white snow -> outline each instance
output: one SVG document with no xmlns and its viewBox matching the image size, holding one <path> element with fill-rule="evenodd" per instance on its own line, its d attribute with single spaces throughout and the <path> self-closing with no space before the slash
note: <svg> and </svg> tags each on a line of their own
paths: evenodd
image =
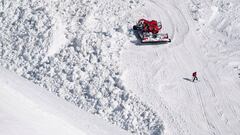
<svg viewBox="0 0 240 135">
<path fill-rule="evenodd" d="M 13 73 L 11 73 L 0 67 L 0 133 L 2 135 L 17 135 L 21 134 L 28 135 L 54 135 L 52 134 L 61 135 L 95 135 L 99 134 L 104 135 L 111 135 L 115 134 L 120 135 L 127 135 L 128 133 L 100 119 L 95 116 L 91 115 L 71 104 L 70 104 L 46 91 L 46 90 L 24 79 L 17 76 Z"/>
<path fill-rule="evenodd" d="M 155 14 L 149 14 L 149 12 L 157 13 L 161 16 L 168 16 L 173 20 L 166 20 L 162 27 L 168 27 L 168 24 L 173 24 L 174 31 L 169 31 L 173 38 L 173 42 L 167 45 L 149 46 L 140 47 L 129 42 L 125 43 L 126 48 L 121 55 L 123 78 L 123 82 L 127 89 L 131 89 L 143 100 L 154 108 L 161 117 L 165 125 L 165 134 L 170 135 L 184 135 L 188 134 L 201 135 L 207 135 L 214 134 L 221 135 L 240 134 L 240 101 L 240 83 L 238 65 L 240 58 L 239 49 L 240 51 L 240 44 L 239 40 L 240 32 L 236 33 L 232 28 L 237 26 L 235 23 L 238 19 L 240 3 L 237 1 L 216 1 L 207 3 L 204 1 L 198 1 L 198 3 L 191 3 L 183 1 L 170 1 L 172 2 L 152 0 L 152 4 L 160 5 L 159 10 L 151 8 L 153 11 L 141 11 L 151 17 Z M 191 81 L 191 75 L 194 71 L 198 72 L 200 81 L 193 83 Z M 224 9 L 224 3 L 233 7 Z M 193 4 L 194 9 L 188 9 L 188 7 Z M 166 13 L 161 13 L 164 8 Z M 171 12 L 170 16 L 167 12 Z M 181 40 L 177 40 L 179 36 Z"/>
<path fill-rule="evenodd" d="M 65 36 L 66 31 L 65 26 L 61 21 L 60 17 L 58 16 L 56 16 L 55 23 L 56 24 L 53 29 L 54 33 L 53 31 L 53 40 L 49 48 L 48 52 L 48 56 L 54 55 L 54 54 L 58 52 L 63 48 L 64 48 L 65 43 L 66 45 L 67 40 Z"/>
<path fill-rule="evenodd" d="M 122 24 L 127 22 L 124 15 L 123 14 L 127 10 L 134 10 L 128 4 L 120 0 L 118 4 L 108 1 L 76 1 L 66 0 L 48 2 L 42 1 L 23 1 L 19 2 L 11 1 L 4 1 L 1 6 L 5 8 L 1 18 L 4 23 L 1 35 L 1 56 L 0 63 L 6 68 L 13 71 L 63 98 L 88 112 L 95 114 L 124 129 L 136 134 L 162 134 L 164 128 L 163 123 L 159 116 L 136 96 L 123 86 L 120 78 L 121 74 L 118 63 L 120 52 L 124 42 L 127 38 L 124 31 Z M 54 34 L 58 30 L 53 27 L 58 25 L 54 19 L 59 16 L 62 20 L 61 21 L 65 26 L 66 31 L 65 36 L 67 41 L 63 48 L 57 44 L 53 45 L 52 41 L 56 40 Z M 118 18 L 123 21 L 116 22 L 114 16 L 116 15 L 123 15 Z M 48 55 L 52 47 L 55 55 Z M 29 26 L 28 22 L 32 23 L 33 20 L 33 25 Z M 137 2 L 130 5 L 136 6 Z M 11 19 L 15 17 L 16 21 Z M 46 24 L 45 28 L 42 24 Z M 38 19 L 39 17 L 39 21 L 34 21 Z"/>
<path fill-rule="evenodd" d="M 0 65 L 43 87 L 58 96 L 63 98 L 88 112 L 96 115 L 134 134 L 148 135 L 186 135 L 190 134 L 199 135 L 236 135 L 240 134 L 240 85 L 240 4 L 239 0 L 128 0 L 86 0 L 82 1 L 62 0 L 54 0 L 50 1 L 36 0 L 31 1 L 25 0 L 1 0 L 0 5 Z M 172 40 L 170 44 L 148 45 L 140 45 L 132 30 L 132 26 L 141 18 L 161 20 L 164 33 L 168 33 Z M 194 70 L 198 72 L 199 81 L 191 83 L 191 75 Z"/>
</svg>

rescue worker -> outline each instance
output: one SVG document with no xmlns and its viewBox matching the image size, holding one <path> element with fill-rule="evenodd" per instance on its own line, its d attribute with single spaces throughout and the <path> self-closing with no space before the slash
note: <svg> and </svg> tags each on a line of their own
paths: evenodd
<svg viewBox="0 0 240 135">
<path fill-rule="evenodd" d="M 198 80 L 197 76 L 197 72 L 193 72 L 192 76 L 193 78 L 193 82 L 196 80 Z"/>
</svg>

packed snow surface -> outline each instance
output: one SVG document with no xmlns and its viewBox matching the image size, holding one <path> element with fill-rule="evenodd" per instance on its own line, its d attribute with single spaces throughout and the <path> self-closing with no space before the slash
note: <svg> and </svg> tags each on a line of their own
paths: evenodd
<svg viewBox="0 0 240 135">
<path fill-rule="evenodd" d="M 99 134 L 104 135 L 111 135 L 115 134 L 120 135 L 127 135 L 128 133 L 100 119 L 95 116 L 91 115 L 71 104 L 70 104 L 46 91 L 46 90 L 24 79 L 19 77 L 12 73 L 0 67 L 0 104 L 1 108 L 0 115 L 0 134 L 3 135 L 53 135 L 53 134 L 60 135 L 95 135 Z"/>
<path fill-rule="evenodd" d="M 134 134 L 167 135 L 236 135 L 240 134 L 240 81 L 240 1 L 236 0 L 116 0 L 83 0 L 79 1 L 63 0 L 46 1 L 42 0 L 0 0 L 0 64 L 4 67 L 41 86 L 81 108 L 106 120 Z M 168 44 L 140 44 L 132 30 L 132 26 L 141 18 L 161 20 L 163 26 L 162 33 L 168 33 L 172 41 Z M 198 74 L 199 81 L 191 82 L 191 75 L 196 70 Z"/>
<path fill-rule="evenodd" d="M 172 35 L 172 43 L 167 45 L 164 44 L 156 46 L 149 45 L 141 46 L 137 46 L 130 43 L 136 37 L 130 37 L 130 41 L 125 42 L 126 49 L 122 52 L 121 57 L 124 85 L 127 89 L 131 89 L 153 108 L 161 117 L 165 124 L 166 129 L 165 133 L 171 135 L 227 135 L 236 135 L 240 134 L 240 98 L 240 76 L 239 72 L 240 66 L 240 31 L 239 27 L 240 21 L 239 17 L 240 13 L 240 2 L 236 0 L 224 0 L 203 1 L 199 0 L 185 1 L 161 1 L 153 0 L 148 2 L 149 5 L 154 5 L 146 13 L 145 17 L 153 19 L 161 19 L 164 27 L 170 27 L 169 34 Z M 199 80 L 193 83 L 191 75 L 195 71 L 197 71 Z"/>
<path fill-rule="evenodd" d="M 123 27 L 123 23 L 127 23 L 126 16 L 121 16 L 127 10 L 132 10 L 128 3 L 121 1 L 114 3 L 111 1 L 73 1 L 69 0 L 53 1 L 30 1 L 26 0 L 20 1 L 11 0 L 9 1 L 2 1 L 0 6 L 2 9 L 1 18 L 1 57 L 0 61 L 1 65 L 11 70 L 54 93 L 81 108 L 115 124 L 132 133 L 139 134 L 162 134 L 164 129 L 162 121 L 156 113 L 129 90 L 123 86 L 119 66 L 120 52 L 127 37 L 123 32 L 128 32 L 127 26 Z M 137 2 L 131 5 L 137 6 Z M 65 33 L 59 35 L 59 31 Z M 120 16 L 115 18 L 116 14 Z M 121 20 L 117 22 L 115 19 Z"/>
</svg>

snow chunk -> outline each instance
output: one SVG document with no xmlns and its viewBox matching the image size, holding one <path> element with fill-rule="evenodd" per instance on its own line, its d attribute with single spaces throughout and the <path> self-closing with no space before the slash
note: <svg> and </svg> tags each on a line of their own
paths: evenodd
<svg viewBox="0 0 240 135">
<path fill-rule="evenodd" d="M 68 41 L 65 35 L 66 31 L 65 26 L 66 28 L 66 24 L 63 23 L 61 18 L 58 15 L 55 19 L 53 30 L 52 44 L 50 46 L 48 50 L 48 54 L 46 55 L 51 56 L 60 51 L 64 46 L 67 42 Z"/>
</svg>

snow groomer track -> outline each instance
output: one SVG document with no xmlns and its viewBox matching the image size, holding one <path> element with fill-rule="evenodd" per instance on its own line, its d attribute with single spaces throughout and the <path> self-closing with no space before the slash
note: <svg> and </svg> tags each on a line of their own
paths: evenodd
<svg viewBox="0 0 240 135">
<path fill-rule="evenodd" d="M 240 134 L 240 103 L 240 85 L 238 75 L 240 67 L 239 44 L 239 34 L 240 30 L 238 26 L 239 21 L 236 13 L 239 9 L 239 2 L 218 0 L 211 1 L 157 0 L 84 0 L 80 1 L 62 0 L 45 1 L 41 0 L 30 1 L 26 0 L 19 1 L 9 0 L 1 0 L 0 5 L 0 64 L 4 67 L 37 84 L 81 108 L 106 120 L 134 134 L 165 135 L 210 135 L 214 134 L 221 135 L 235 135 Z M 141 18 L 160 20 L 163 25 L 162 33 L 168 33 L 172 40 L 170 44 L 148 45 L 139 45 L 131 27 Z M 199 81 L 194 83 L 189 81 L 194 70 L 198 72 Z"/>
<path fill-rule="evenodd" d="M 239 35 L 235 31 L 236 16 L 233 12 L 239 11 L 239 3 L 219 1 L 212 2 L 198 1 L 161 1 L 153 0 L 148 2 L 136 12 L 147 18 L 161 20 L 164 27 L 172 39 L 172 43 L 169 44 L 137 46 L 131 43 L 126 43 L 128 47 L 124 50 L 121 56 L 124 83 L 127 89 L 133 90 L 145 102 L 149 103 L 152 109 L 156 110 L 163 120 L 165 128 L 165 134 L 173 135 L 185 135 L 192 134 L 196 135 L 227 134 L 239 134 L 240 130 L 237 128 L 240 124 L 240 100 L 238 99 L 240 86 L 238 74 L 239 72 L 239 47 Z M 193 83 L 191 81 L 191 75 L 194 71 L 198 72 L 200 81 Z M 225 5 L 232 6 L 232 11 L 224 11 L 227 9 L 222 9 Z M 233 24 L 225 20 L 228 18 L 233 18 Z M 214 25 L 218 23 L 218 30 L 214 29 Z M 130 41 L 134 41 L 134 37 L 130 37 Z M 226 19 L 221 22 L 222 18 Z"/>
</svg>

